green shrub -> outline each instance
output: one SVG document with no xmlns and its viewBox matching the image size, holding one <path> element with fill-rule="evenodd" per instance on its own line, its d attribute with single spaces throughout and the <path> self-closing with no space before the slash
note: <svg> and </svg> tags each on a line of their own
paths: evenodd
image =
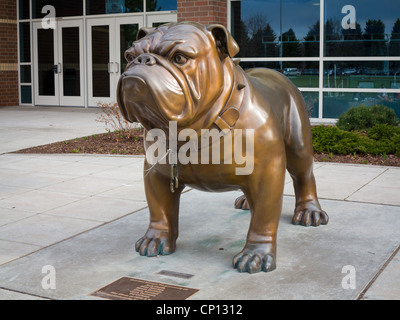
<svg viewBox="0 0 400 320">
<path fill-rule="evenodd" d="M 360 150 L 361 142 L 361 135 L 356 132 L 349 132 L 342 130 L 335 126 L 325 126 L 321 125 L 316 127 L 312 127 L 313 147 L 315 152 L 319 153 L 324 152 L 338 154 L 347 154 L 357 152 L 357 151 L 361 152 L 364 150 Z"/>
<path fill-rule="evenodd" d="M 372 127 L 376 124 L 386 124 L 394 126 L 398 125 L 398 118 L 393 110 L 383 105 L 376 105 L 371 107 L 367 107 L 362 105 L 355 107 L 351 108 L 339 116 L 338 120 L 336 124 L 340 129 L 348 131 L 364 130 Z"/>
<path fill-rule="evenodd" d="M 392 125 L 384 124 L 377 124 L 370 128 L 367 132 L 367 136 L 372 139 L 374 140 L 389 139 L 389 140 L 397 134 L 400 134 L 400 128 Z"/>
<path fill-rule="evenodd" d="M 374 155 L 391 154 L 396 154 L 400 155 L 400 128 L 391 126 L 384 124 L 378 124 L 369 129 L 366 134 L 355 131 L 347 131 L 339 129 L 337 126 L 325 126 L 321 125 L 316 127 L 312 127 L 313 147 L 315 152 L 320 153 L 330 153 L 346 155 L 347 154 L 370 154 Z"/>
</svg>

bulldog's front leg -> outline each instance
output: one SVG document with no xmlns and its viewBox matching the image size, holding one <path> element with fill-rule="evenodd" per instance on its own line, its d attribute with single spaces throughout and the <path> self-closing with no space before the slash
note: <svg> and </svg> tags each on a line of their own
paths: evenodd
<svg viewBox="0 0 400 320">
<path fill-rule="evenodd" d="M 184 186 L 180 186 L 175 192 L 171 192 L 170 187 L 170 181 L 168 177 L 163 175 L 154 168 L 146 172 L 150 166 L 145 162 L 145 175 L 144 180 L 146 197 L 150 214 L 150 223 L 147 231 L 144 236 L 137 241 L 135 247 L 136 251 L 141 255 L 150 257 L 160 255 L 165 255 L 173 253 L 176 247 L 176 240 L 178 236 L 178 220 L 180 196 Z"/>
<path fill-rule="evenodd" d="M 282 208 L 282 198 L 285 175 L 285 168 L 284 155 L 271 162 L 266 171 L 258 172 L 253 172 L 254 178 L 249 186 L 243 189 L 252 213 L 250 226 L 246 244 L 242 251 L 233 258 L 233 266 L 240 272 L 244 272 L 255 273 L 261 271 L 269 272 L 276 268 L 276 250 L 277 230 Z"/>
</svg>

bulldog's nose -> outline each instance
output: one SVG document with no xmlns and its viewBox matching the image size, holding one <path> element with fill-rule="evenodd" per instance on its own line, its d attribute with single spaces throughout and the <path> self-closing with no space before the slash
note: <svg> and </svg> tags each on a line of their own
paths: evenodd
<svg viewBox="0 0 400 320">
<path fill-rule="evenodd" d="M 134 64 L 139 65 L 148 65 L 150 66 L 156 64 L 156 61 L 153 55 L 146 53 L 139 55 L 134 61 Z"/>
</svg>

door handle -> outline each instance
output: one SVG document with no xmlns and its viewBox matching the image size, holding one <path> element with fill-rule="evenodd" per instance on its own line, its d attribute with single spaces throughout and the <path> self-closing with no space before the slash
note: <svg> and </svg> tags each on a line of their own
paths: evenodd
<svg viewBox="0 0 400 320">
<path fill-rule="evenodd" d="M 119 71 L 119 64 L 120 63 L 116 62 L 115 63 L 117 67 L 115 73 L 117 73 L 118 75 Z"/>
<path fill-rule="evenodd" d="M 61 67 L 61 63 L 56 63 L 58 64 L 54 64 L 53 68 L 53 72 L 56 74 L 61 74 L 62 70 Z"/>
</svg>

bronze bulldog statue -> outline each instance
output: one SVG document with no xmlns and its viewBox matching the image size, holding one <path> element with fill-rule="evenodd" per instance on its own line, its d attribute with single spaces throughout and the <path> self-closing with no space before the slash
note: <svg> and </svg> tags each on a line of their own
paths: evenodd
<svg viewBox="0 0 400 320">
<path fill-rule="evenodd" d="M 220 138 L 212 140 L 206 161 L 199 148 L 192 148 L 192 163 L 171 162 L 171 148 L 154 163 L 146 157 L 144 168 L 145 193 L 150 213 L 150 222 L 147 232 L 134 246 L 141 256 L 167 255 L 175 251 L 178 234 L 178 219 L 180 195 L 185 186 L 212 192 L 242 189 L 244 195 L 235 201 L 236 208 L 251 209 L 251 220 L 246 243 L 242 251 L 233 258 L 233 266 L 242 272 L 272 271 L 276 266 L 277 230 L 281 212 L 286 168 L 292 177 L 296 196 L 296 203 L 292 223 L 297 224 L 317 226 L 328 223 L 328 215 L 322 210 L 317 197 L 313 168 L 313 153 L 310 126 L 304 100 L 299 90 L 281 73 L 264 68 L 252 69 L 245 72 L 231 59 L 239 52 L 239 47 L 225 27 L 216 24 L 206 26 L 190 22 L 164 24 L 156 28 L 143 28 L 138 31 L 137 39 L 125 53 L 128 64 L 118 83 L 117 93 L 120 110 L 128 121 L 141 123 L 147 133 L 156 128 L 165 133 L 167 145 L 171 143 L 171 124 L 175 123 L 178 134 L 188 128 L 199 137 L 205 129 L 221 132 Z M 235 161 L 227 161 L 236 147 L 244 148 L 245 144 L 254 148 L 250 159 L 251 165 L 247 173 L 237 173 L 238 165 Z M 212 145 L 220 142 L 233 133 L 244 137 L 237 143 L 232 142 L 231 154 L 224 152 L 219 154 L 220 164 L 210 161 Z M 146 154 L 157 140 L 145 137 Z M 181 140 L 175 142 L 179 145 L 183 144 Z M 246 136 L 246 130 L 253 134 Z"/>
</svg>

